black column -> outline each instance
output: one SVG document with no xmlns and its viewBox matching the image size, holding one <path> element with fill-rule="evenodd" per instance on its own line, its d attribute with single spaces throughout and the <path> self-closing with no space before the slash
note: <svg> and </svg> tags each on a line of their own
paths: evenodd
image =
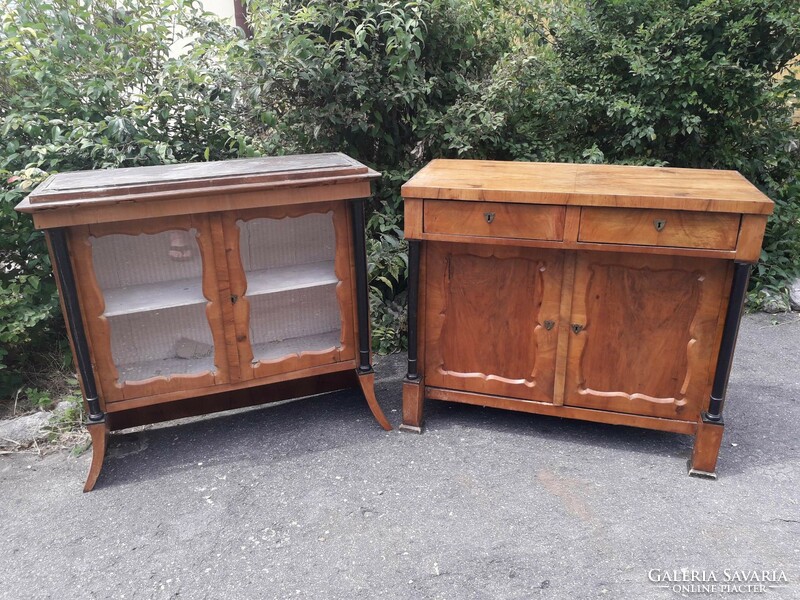
<svg viewBox="0 0 800 600">
<path fill-rule="evenodd" d="M 733 357 L 751 268 L 750 264 L 735 262 L 734 267 L 734 276 L 724 326 L 708 412 L 702 416 L 705 421 L 718 423 L 722 422 L 722 414 Z"/>
<path fill-rule="evenodd" d="M 89 411 L 88 418 L 90 422 L 102 422 L 105 416 L 101 409 L 96 389 L 96 385 L 78 299 L 77 291 L 71 262 L 68 252 L 65 232 L 63 228 L 56 228 L 46 232 L 50 241 L 56 263 L 54 269 L 60 285 L 67 323 L 73 343 L 77 367 L 81 377 Z"/>
<path fill-rule="evenodd" d="M 372 372 L 370 361 L 370 349 L 371 345 L 370 336 L 369 301 L 367 279 L 367 266 L 366 253 L 365 230 L 364 199 L 359 199 L 352 202 L 353 239 L 355 260 L 357 308 L 359 339 L 359 371 L 365 373 Z"/>
<path fill-rule="evenodd" d="M 409 273 L 407 298 L 408 308 L 408 365 L 407 380 L 415 380 L 419 378 L 417 361 L 418 343 L 418 299 L 419 277 L 419 263 L 420 241 L 409 240 Z"/>
</svg>

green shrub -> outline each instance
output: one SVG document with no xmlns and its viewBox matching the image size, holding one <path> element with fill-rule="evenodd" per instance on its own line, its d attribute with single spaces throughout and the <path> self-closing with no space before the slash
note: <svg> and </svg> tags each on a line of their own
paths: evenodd
<svg viewBox="0 0 800 600">
<path fill-rule="evenodd" d="M 430 140 L 438 140 L 441 155 L 551 161 L 624 163 L 738 170 L 776 201 L 776 211 L 769 223 L 761 262 L 754 274 L 753 290 L 768 289 L 780 293 L 800 268 L 800 130 L 792 121 L 792 102 L 800 87 L 789 68 L 800 54 L 800 12 L 794 4 L 779 0 L 607 0 L 588 3 L 543 4 L 541 12 L 529 20 L 530 32 L 523 47 L 497 64 L 488 81 L 477 83 L 442 116 L 430 121 Z"/>
</svg>

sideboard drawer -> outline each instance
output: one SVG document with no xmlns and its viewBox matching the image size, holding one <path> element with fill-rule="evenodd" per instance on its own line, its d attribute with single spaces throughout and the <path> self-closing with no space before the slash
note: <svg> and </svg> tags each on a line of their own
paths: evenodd
<svg viewBox="0 0 800 600">
<path fill-rule="evenodd" d="M 586 207 L 582 208 L 578 241 L 588 242 L 622 244 L 727 250 L 734 250 L 736 246 L 741 215 L 736 214 L 662 210 Z"/>
<path fill-rule="evenodd" d="M 467 202 L 432 200 L 425 200 L 423 212 L 423 229 L 425 233 L 431 233 L 455 235 L 561 241 L 563 237 L 565 218 L 565 206 L 511 204 L 487 202 Z"/>
</svg>

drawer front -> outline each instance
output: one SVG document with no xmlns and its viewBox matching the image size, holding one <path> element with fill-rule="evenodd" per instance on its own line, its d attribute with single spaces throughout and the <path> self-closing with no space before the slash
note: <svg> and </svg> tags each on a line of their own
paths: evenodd
<svg viewBox="0 0 800 600">
<path fill-rule="evenodd" d="M 685 211 L 584 207 L 581 212 L 580 228 L 578 240 L 584 242 L 707 249 L 734 250 L 736 246 L 741 215 L 736 214 L 691 212 Z"/>
<path fill-rule="evenodd" d="M 562 241 L 564 232 L 565 206 L 509 204 L 499 203 L 425 200 L 423 212 L 423 229 L 425 233 L 458 235 Z"/>
</svg>

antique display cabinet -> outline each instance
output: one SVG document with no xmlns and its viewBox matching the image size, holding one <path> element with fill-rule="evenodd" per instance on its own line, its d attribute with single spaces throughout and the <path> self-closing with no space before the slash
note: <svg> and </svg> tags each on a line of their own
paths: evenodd
<svg viewBox="0 0 800 600">
<path fill-rule="evenodd" d="M 380 426 L 391 429 L 374 396 L 370 349 L 363 206 L 377 173 L 342 154 L 322 154 L 67 173 L 50 177 L 16 208 L 32 214 L 36 226 L 46 232 L 87 410 L 94 452 L 85 490 L 92 490 L 101 469 L 109 431 L 131 426 L 359 386 Z"/>
<path fill-rule="evenodd" d="M 766 221 L 774 204 L 737 172 L 665 168 L 455 160 L 434 160 L 404 186 L 406 236 L 410 243 L 409 358 L 403 393 L 403 429 L 421 432 L 425 399 L 467 403 L 541 414 L 663 430 L 696 436 L 689 472 L 713 477 L 723 430 L 722 408 L 751 264 L 758 260 Z"/>
</svg>

